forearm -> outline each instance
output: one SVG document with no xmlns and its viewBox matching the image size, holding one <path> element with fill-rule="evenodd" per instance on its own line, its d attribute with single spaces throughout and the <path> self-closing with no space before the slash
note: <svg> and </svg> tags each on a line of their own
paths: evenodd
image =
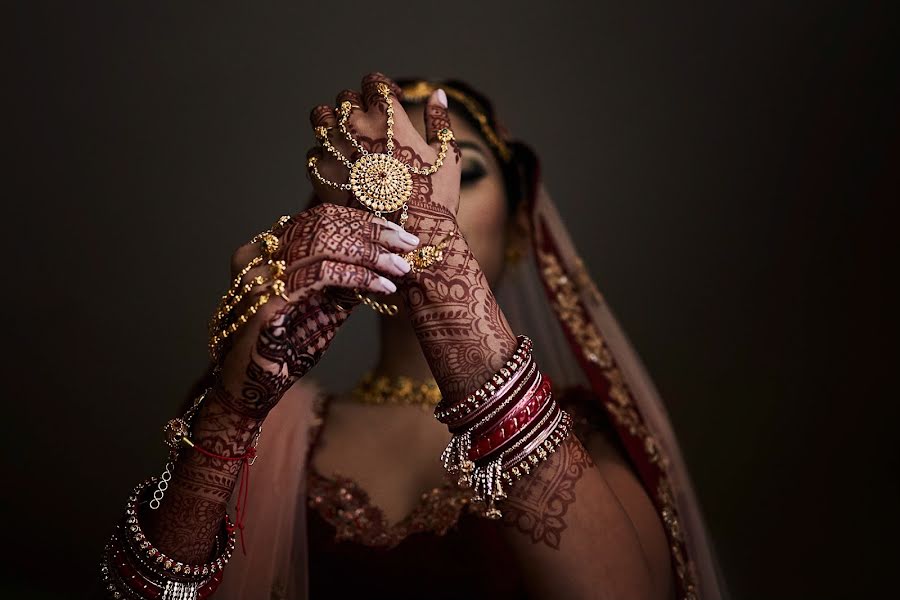
<svg viewBox="0 0 900 600">
<path fill-rule="evenodd" d="M 655 508 L 630 466 L 608 441 L 597 436 L 584 443 L 572 434 L 550 457 L 509 490 L 508 498 L 503 502 L 502 532 L 515 559 L 520 564 L 532 597 L 554 599 L 605 599 L 630 598 L 646 600 L 668 599 L 672 597 L 672 571 L 669 558 L 669 547 Z"/>
<path fill-rule="evenodd" d="M 176 461 L 172 479 L 158 510 L 145 511 L 147 537 L 163 553 L 185 563 L 202 563 L 209 558 L 229 500 L 234 491 L 241 465 L 241 461 L 212 458 L 190 448 L 184 448 Z M 213 388 L 204 401 L 195 417 L 190 440 L 196 445 L 212 453 L 225 457 L 240 457 L 246 452 L 260 423 L 259 419 L 241 415 L 235 409 L 227 393 Z"/>
<path fill-rule="evenodd" d="M 483 272 L 465 240 L 459 233 L 457 224 L 445 209 L 422 203 L 413 203 L 408 228 L 420 238 L 423 244 L 436 244 L 450 233 L 455 234 L 445 252 L 443 260 L 419 273 L 409 275 L 400 287 L 423 351 L 444 398 L 451 404 L 461 400 L 488 380 L 512 355 L 516 347 L 516 337 L 500 308 Z"/>
<path fill-rule="evenodd" d="M 524 566 L 529 590 L 537 598 L 579 598 L 654 597 L 666 570 L 649 561 L 626 511 L 643 492 L 633 484 L 624 498 L 619 485 L 608 478 L 575 435 L 570 435 L 542 460 L 529 464 L 528 474 L 506 488 L 506 497 L 502 502 L 502 533 L 516 559 Z M 411 314 L 413 325 L 435 378 L 449 404 L 457 403 L 492 377 L 517 348 L 516 334 L 529 333 L 512 331 L 465 239 L 458 235 L 446 251 L 442 261 L 409 278 L 402 289 Z M 417 205 L 410 218 L 411 229 L 427 244 L 435 244 L 457 227 L 440 209 L 428 211 Z"/>
</svg>

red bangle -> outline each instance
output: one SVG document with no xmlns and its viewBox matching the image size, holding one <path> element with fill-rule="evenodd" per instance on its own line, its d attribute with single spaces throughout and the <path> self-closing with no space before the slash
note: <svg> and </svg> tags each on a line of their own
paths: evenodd
<svg viewBox="0 0 900 600">
<path fill-rule="evenodd" d="M 488 457 L 500 451 L 512 441 L 520 431 L 533 421 L 550 398 L 551 383 L 549 378 L 545 376 L 536 391 L 529 396 L 525 396 L 516 406 L 491 428 L 480 435 L 475 436 L 472 447 L 469 452 L 469 458 L 473 461 Z"/>
</svg>

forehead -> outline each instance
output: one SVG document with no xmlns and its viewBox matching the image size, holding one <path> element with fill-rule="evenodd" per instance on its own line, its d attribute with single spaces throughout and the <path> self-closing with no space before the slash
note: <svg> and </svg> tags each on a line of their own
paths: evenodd
<svg viewBox="0 0 900 600">
<path fill-rule="evenodd" d="M 491 152 L 490 151 L 480 133 L 467 119 L 462 112 L 451 108 L 450 113 L 451 123 L 451 127 L 456 138 L 461 141 L 466 141 L 475 143 L 487 153 Z M 406 111 L 412 123 L 416 129 L 420 133 L 424 135 L 424 104 L 416 104 L 406 107 Z"/>
</svg>

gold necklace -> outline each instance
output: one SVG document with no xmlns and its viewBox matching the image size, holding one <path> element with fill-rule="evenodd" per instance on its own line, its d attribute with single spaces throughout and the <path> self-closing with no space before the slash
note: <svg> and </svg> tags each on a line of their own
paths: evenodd
<svg viewBox="0 0 900 600">
<path fill-rule="evenodd" d="M 373 372 L 368 371 L 352 391 L 352 397 L 360 403 L 374 405 L 400 405 L 405 406 L 418 405 L 424 408 L 434 408 L 441 400 L 441 393 L 434 379 L 430 379 L 423 381 L 417 381 L 405 376 L 396 376 L 392 377 L 384 375 L 375 376 Z"/>
</svg>

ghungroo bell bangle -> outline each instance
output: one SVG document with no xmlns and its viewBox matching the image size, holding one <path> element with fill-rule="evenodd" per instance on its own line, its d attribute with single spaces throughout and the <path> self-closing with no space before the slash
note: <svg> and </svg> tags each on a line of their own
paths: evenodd
<svg viewBox="0 0 900 600">
<path fill-rule="evenodd" d="M 221 579 L 221 573 L 233 554 L 236 542 L 235 527 L 226 514 L 223 520 L 222 528 L 215 540 L 215 558 L 204 564 L 187 564 L 164 554 L 151 543 L 144 533 L 139 520 L 139 510 L 142 505 L 148 504 L 147 491 L 157 482 L 156 478 L 151 478 L 135 487 L 129 499 L 123 519 L 105 549 L 101 563 L 101 574 L 105 588 L 113 599 L 132 598 L 136 599 L 195 600 L 208 597 L 217 587 Z"/>
<path fill-rule="evenodd" d="M 440 458 L 447 472 L 458 476 L 459 487 L 472 487 L 475 493 L 473 500 L 485 504 L 484 516 L 495 520 L 503 515 L 495 504 L 507 496 L 503 484 L 510 484 L 530 473 L 531 468 L 550 456 L 570 434 L 572 423 L 570 416 L 561 409 L 553 398 L 550 379 L 541 373 L 533 359 L 531 340 L 525 336 L 518 336 L 519 343 L 511 359 L 484 385 L 465 400 L 452 406 L 438 405 L 434 416 L 450 427 L 452 437 Z"/>
</svg>

